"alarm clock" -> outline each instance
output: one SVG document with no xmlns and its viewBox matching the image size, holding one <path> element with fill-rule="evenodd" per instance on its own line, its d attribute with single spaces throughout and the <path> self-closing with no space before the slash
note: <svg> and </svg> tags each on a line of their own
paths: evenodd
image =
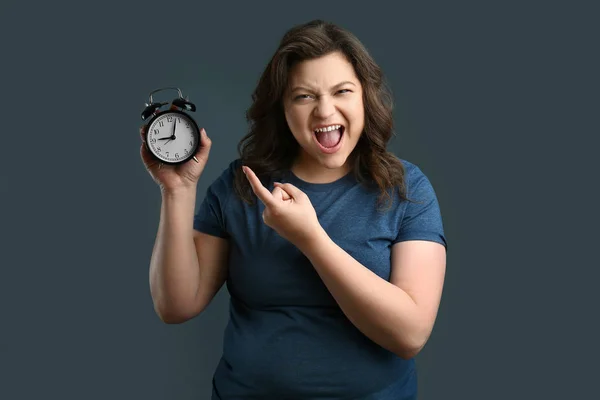
<svg viewBox="0 0 600 400">
<path fill-rule="evenodd" d="M 141 114 L 142 120 L 148 121 L 145 127 L 145 144 L 150 153 L 158 160 L 165 164 L 175 165 L 184 163 L 191 159 L 199 163 L 195 155 L 199 147 L 201 137 L 199 128 L 196 122 L 187 112 L 196 112 L 196 106 L 184 97 L 180 89 L 173 87 L 155 89 L 149 96 L 149 100 Z M 161 107 L 168 105 L 168 102 L 154 102 L 153 95 L 157 92 L 170 89 L 177 90 L 180 97 L 173 99 L 169 108 L 161 110 Z"/>
</svg>

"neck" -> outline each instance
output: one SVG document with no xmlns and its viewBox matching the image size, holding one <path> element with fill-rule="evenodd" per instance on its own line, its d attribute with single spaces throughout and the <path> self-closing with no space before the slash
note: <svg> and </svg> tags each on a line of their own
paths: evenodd
<svg viewBox="0 0 600 400">
<path fill-rule="evenodd" d="M 301 156 L 294 163 L 291 168 L 293 173 L 300 179 L 306 182 L 313 183 L 328 183 L 333 182 L 341 178 L 351 171 L 350 164 L 348 159 L 343 166 L 335 168 L 328 168 L 312 160 L 308 160 Z"/>
</svg>

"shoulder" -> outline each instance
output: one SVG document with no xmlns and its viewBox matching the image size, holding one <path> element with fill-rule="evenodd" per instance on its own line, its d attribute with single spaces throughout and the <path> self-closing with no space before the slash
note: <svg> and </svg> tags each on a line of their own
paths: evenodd
<svg viewBox="0 0 600 400">
<path fill-rule="evenodd" d="M 233 178 L 236 171 L 237 170 L 241 170 L 242 162 L 240 158 L 236 158 L 228 163 L 224 169 L 223 169 L 221 174 L 221 178 L 226 179 L 231 179 Z"/>
<path fill-rule="evenodd" d="M 404 168 L 404 181 L 408 196 L 414 195 L 416 193 L 423 190 L 428 191 L 433 189 L 431 182 L 428 177 L 425 173 L 420 166 L 415 163 L 402 158 L 397 158 L 402 164 Z"/>
<path fill-rule="evenodd" d="M 220 186 L 224 188 L 227 187 L 233 187 L 233 184 L 236 170 L 241 170 L 241 159 L 238 158 L 231 161 L 224 166 L 226 167 L 219 167 L 222 169 L 217 170 L 217 174 L 216 178 L 212 181 L 211 186 Z"/>
<path fill-rule="evenodd" d="M 425 175 L 424 174 L 420 167 L 416 163 L 400 157 L 396 157 L 402 165 L 404 169 L 404 175 L 407 182 L 418 178 Z"/>
<path fill-rule="evenodd" d="M 419 166 L 406 160 L 401 160 L 405 168 L 405 179 L 407 192 L 408 202 L 403 202 L 402 215 L 398 232 L 399 232 L 395 242 L 407 240 L 428 240 L 437 242 L 447 247 L 447 243 L 444 231 L 441 209 L 435 190 L 429 178 Z"/>
<path fill-rule="evenodd" d="M 218 199 L 221 203 L 226 204 L 234 192 L 234 187 L 235 173 L 236 169 L 241 169 L 241 159 L 235 159 L 221 167 L 213 168 L 213 174 L 214 178 L 208 184 L 206 191 L 206 196 Z M 207 172 L 206 168 L 203 174 L 207 174 Z"/>
</svg>

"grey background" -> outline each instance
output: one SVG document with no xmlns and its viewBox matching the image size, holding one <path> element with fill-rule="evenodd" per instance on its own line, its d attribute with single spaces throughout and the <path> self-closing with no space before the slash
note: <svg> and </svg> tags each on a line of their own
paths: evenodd
<svg viewBox="0 0 600 400">
<path fill-rule="evenodd" d="M 227 319 L 227 293 L 224 287 L 204 314 L 182 325 L 163 325 L 153 311 L 148 282 L 148 266 L 159 217 L 160 193 L 139 160 L 139 115 L 150 91 L 161 86 L 179 86 L 199 108 L 195 116 L 214 142 L 210 161 L 198 186 L 198 198 L 237 154 L 235 146 L 247 129 L 244 115 L 254 86 L 283 33 L 294 24 L 322 17 L 350 29 L 362 40 L 385 71 L 395 95 L 396 137 L 389 150 L 419 165 L 432 181 L 440 200 L 449 246 L 447 280 L 438 319 L 428 346 L 418 355 L 420 399 L 596 399 L 596 328 L 597 226 L 598 44 L 598 10 L 583 2 L 332 2 L 211 3 L 186 1 L 21 2 L 3 0 L 0 6 L 1 67 L 0 163 L 1 239 L 0 298 L 2 321 L 0 348 L 0 399 L 209 399 L 212 374 L 221 353 L 222 335 Z"/>
</svg>

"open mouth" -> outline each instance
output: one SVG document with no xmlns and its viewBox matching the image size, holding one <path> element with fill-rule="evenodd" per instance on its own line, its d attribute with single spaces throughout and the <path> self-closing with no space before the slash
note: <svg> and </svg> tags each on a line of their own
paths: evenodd
<svg viewBox="0 0 600 400">
<path fill-rule="evenodd" d="M 323 149 L 334 149 L 341 141 L 345 128 L 343 125 L 336 124 L 316 129 L 313 131 L 315 135 L 317 141 Z"/>
</svg>

